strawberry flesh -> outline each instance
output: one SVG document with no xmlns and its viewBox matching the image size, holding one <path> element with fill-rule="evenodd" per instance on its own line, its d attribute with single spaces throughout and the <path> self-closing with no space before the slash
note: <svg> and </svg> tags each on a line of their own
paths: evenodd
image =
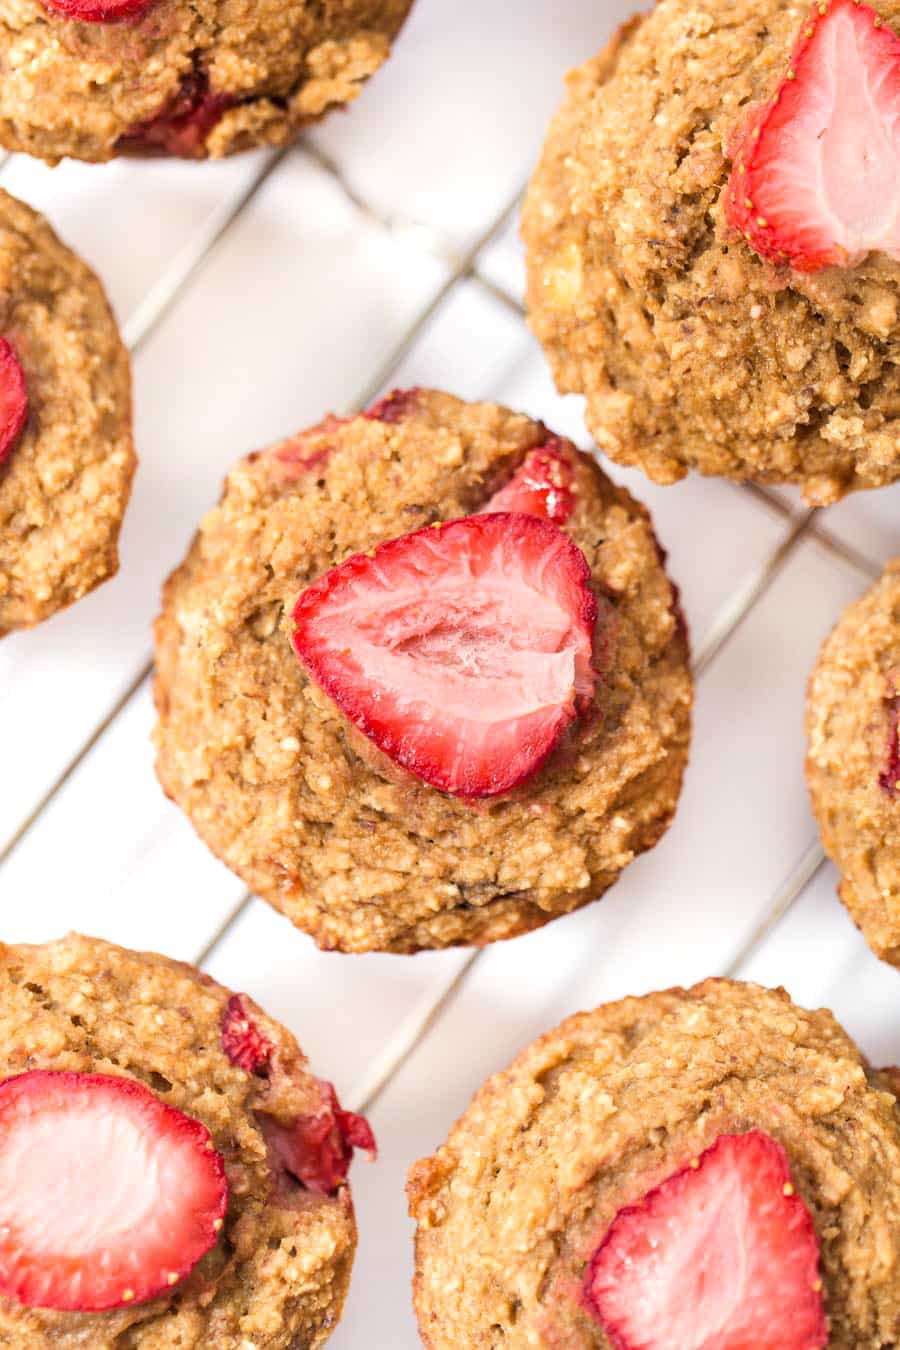
<svg viewBox="0 0 900 1350">
<path fill-rule="evenodd" d="M 417 387 L 405 390 L 396 389 L 375 403 L 363 414 L 365 418 L 388 424 L 398 424 L 415 411 L 418 406 L 420 391 Z"/>
<path fill-rule="evenodd" d="M 301 1116 L 288 1127 L 261 1113 L 259 1119 L 267 1143 L 283 1169 L 308 1190 L 319 1194 L 332 1195 L 346 1178 L 355 1149 L 365 1150 L 373 1160 L 377 1152 L 375 1137 L 367 1121 L 361 1116 L 341 1109 L 333 1084 L 319 1080 L 322 1102 L 321 1110 L 313 1115 Z"/>
<path fill-rule="evenodd" d="M 532 451 L 508 483 L 494 494 L 484 509 L 485 513 L 508 511 L 517 511 L 542 517 L 562 526 L 571 515 L 575 504 L 573 485 L 574 475 L 571 462 L 563 450 L 563 443 L 554 437 L 538 449 Z"/>
<path fill-rule="evenodd" d="M 13 346 L 5 339 L 0 337 L 0 466 L 8 459 L 22 434 L 28 415 L 28 399 L 24 373 Z"/>
<path fill-rule="evenodd" d="M 534 774 L 593 695 L 592 649 L 598 610 L 589 586 L 590 572 L 582 552 L 551 522 L 518 512 L 477 515 L 416 531 L 349 558 L 300 594 L 294 613 L 293 647 L 309 675 L 386 755 L 432 787 L 468 799 L 504 793 Z"/>
<path fill-rule="evenodd" d="M 900 793 L 900 672 L 893 672 L 887 676 L 887 691 L 885 700 L 888 716 L 888 737 L 884 764 L 878 780 L 880 788 L 891 798 L 896 798 Z"/>
<path fill-rule="evenodd" d="M 139 19 L 157 0 L 42 0 L 46 6 L 68 18 L 97 23 L 103 23 Z"/>
<path fill-rule="evenodd" d="M 725 198 L 725 218 L 762 258 L 789 264 L 799 271 L 813 271 L 830 265 L 853 266 L 875 249 L 900 260 L 900 39 L 870 6 L 850 0 L 829 0 L 814 7 L 803 25 L 785 75 L 772 99 L 753 110 L 737 135 L 732 150 L 733 166 Z"/>
<path fill-rule="evenodd" d="M 159 153 L 190 159 L 201 157 L 207 137 L 231 105 L 228 99 L 211 91 L 205 72 L 197 71 L 188 76 L 174 100 L 157 116 L 133 127 L 120 139 L 119 146 L 122 150 L 148 154 Z"/>
<path fill-rule="evenodd" d="M 0 1082 L 0 1293 L 25 1305 L 67 1311 L 93 1312 L 140 1303 L 172 1290 L 217 1242 L 228 1203 L 228 1188 L 223 1162 L 203 1124 L 162 1103 L 146 1086 L 133 1079 L 84 1073 L 33 1071 Z"/>
<path fill-rule="evenodd" d="M 829 1342 L 819 1274 L 819 1244 L 808 1208 L 795 1193 L 784 1148 L 768 1135 L 757 1131 L 741 1135 L 723 1135 L 697 1160 L 632 1205 L 620 1211 L 586 1269 L 584 1302 L 618 1350 L 813 1350 L 820 1350 Z"/>
<path fill-rule="evenodd" d="M 226 1005 L 221 1024 L 221 1041 L 223 1049 L 231 1062 L 248 1073 L 264 1075 L 275 1048 L 272 1042 L 258 1028 L 250 1016 L 241 995 L 233 995 Z"/>
</svg>

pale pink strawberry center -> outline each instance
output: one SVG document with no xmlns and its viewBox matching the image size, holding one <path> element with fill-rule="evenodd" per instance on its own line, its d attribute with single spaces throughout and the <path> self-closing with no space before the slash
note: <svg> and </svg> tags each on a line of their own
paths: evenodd
<svg viewBox="0 0 900 1350">
<path fill-rule="evenodd" d="M 388 609 L 368 592 L 352 594 L 327 616 L 328 641 L 339 649 L 353 647 L 354 657 L 370 683 L 390 689 L 396 699 L 409 705 L 433 705 L 446 715 L 474 724 L 492 725 L 500 721 L 523 718 L 549 707 L 555 707 L 589 688 L 590 646 L 584 634 L 573 629 L 571 617 L 554 595 L 540 592 L 519 577 L 475 578 L 466 575 L 423 579 L 414 571 L 403 587 L 393 586 Z"/>
</svg>

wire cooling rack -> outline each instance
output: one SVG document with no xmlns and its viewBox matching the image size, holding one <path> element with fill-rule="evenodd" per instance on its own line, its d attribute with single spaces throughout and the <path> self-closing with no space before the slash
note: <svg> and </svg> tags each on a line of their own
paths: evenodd
<svg viewBox="0 0 900 1350">
<path fill-rule="evenodd" d="M 523 320 L 516 208 L 567 67 L 597 50 L 628 3 L 420 0 L 394 56 L 349 115 L 335 115 L 292 148 L 207 166 L 151 162 L 47 168 L 18 155 L 0 162 L 0 184 L 40 209 L 105 279 L 134 358 L 140 467 L 122 541 L 122 571 L 115 581 L 42 628 L 0 643 L 0 736 L 6 768 L 0 788 L 0 893 L 5 941 L 45 940 L 72 928 L 195 961 L 230 986 L 246 990 L 294 1029 L 319 1073 L 334 1078 L 346 1102 L 369 1113 L 382 1146 L 378 1165 L 353 1169 L 361 1240 L 347 1313 L 332 1342 L 336 1350 L 417 1345 L 408 1292 L 412 1261 L 402 1182 L 409 1163 L 438 1144 L 483 1077 L 568 1013 L 610 998 L 724 973 L 785 985 L 801 1003 L 831 1005 L 875 1062 L 900 1061 L 900 983 L 871 955 L 834 896 L 835 877 L 819 848 L 802 781 L 804 685 L 819 643 L 842 609 L 900 548 L 900 489 L 861 495 L 823 513 L 804 509 L 795 494 L 695 478 L 665 490 L 614 466 L 609 471 L 649 505 L 686 603 L 694 641 L 697 701 L 693 756 L 677 820 L 661 846 L 631 866 L 605 901 L 522 939 L 487 950 L 404 957 L 323 955 L 213 860 L 154 782 L 150 745 L 150 629 L 161 585 L 236 457 L 336 411 L 361 407 L 390 385 L 428 384 L 518 407 L 586 446 L 579 399 L 559 400 Z"/>
</svg>

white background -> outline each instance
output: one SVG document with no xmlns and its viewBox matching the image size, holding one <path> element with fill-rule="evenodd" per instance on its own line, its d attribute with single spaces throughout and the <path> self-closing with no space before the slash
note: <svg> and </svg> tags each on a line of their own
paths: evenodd
<svg viewBox="0 0 900 1350">
<path fill-rule="evenodd" d="M 612 467 L 651 508 L 688 610 L 698 674 L 694 752 L 678 817 L 664 843 L 631 867 L 603 903 L 482 955 L 456 951 L 413 958 L 323 955 L 213 860 L 156 785 L 148 736 L 152 723 L 147 674 L 159 588 L 238 455 L 370 398 L 384 385 L 435 384 L 465 397 L 506 401 L 587 445 L 578 399 L 559 400 L 521 317 L 522 264 L 516 234 L 517 204 L 568 66 L 591 55 L 630 7 L 618 0 L 420 0 L 393 57 L 349 114 L 338 113 L 291 150 L 207 165 L 155 163 L 47 167 L 19 156 L 3 164 L 0 183 L 40 209 L 103 276 L 135 356 L 137 443 L 142 462 L 123 535 L 120 577 L 55 621 L 0 643 L 0 890 L 4 940 L 44 940 L 71 928 L 198 961 L 229 986 L 246 990 L 295 1030 L 319 1073 L 333 1078 L 347 1104 L 367 1107 L 382 1148 L 379 1163 L 352 1171 L 362 1238 L 346 1318 L 332 1342 L 336 1350 L 410 1350 L 418 1343 L 410 1308 L 411 1243 L 402 1184 L 408 1163 L 438 1144 L 483 1077 L 568 1013 L 607 999 L 726 972 L 786 986 L 801 1003 L 831 1005 L 875 1062 L 900 1061 L 900 977 L 871 954 L 836 900 L 834 871 L 822 862 L 803 784 L 803 692 L 819 643 L 842 609 L 900 548 L 900 488 L 861 496 L 811 516 L 793 492 L 770 493 L 699 478 L 665 489 Z"/>
</svg>

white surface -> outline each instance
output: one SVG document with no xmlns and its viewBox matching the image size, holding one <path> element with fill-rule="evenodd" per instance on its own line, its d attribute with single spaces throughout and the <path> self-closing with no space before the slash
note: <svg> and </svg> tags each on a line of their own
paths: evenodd
<svg viewBox="0 0 900 1350">
<path fill-rule="evenodd" d="M 347 1314 L 331 1345 L 412 1350 L 417 1341 L 408 1298 L 412 1253 L 402 1185 L 408 1163 L 437 1144 L 482 1078 L 564 1015 L 603 999 L 728 971 L 787 986 L 802 1002 L 832 1004 L 875 1061 L 900 1060 L 900 981 L 868 951 L 836 899 L 830 868 L 797 885 L 816 838 L 802 781 L 804 684 L 821 638 L 869 574 L 807 534 L 785 549 L 802 515 L 791 492 L 771 502 L 726 483 L 696 479 L 665 490 L 615 468 L 611 471 L 650 506 L 684 596 L 700 667 L 693 758 L 677 823 L 657 850 L 633 866 L 603 903 L 474 960 L 465 951 L 408 958 L 323 955 L 211 858 L 155 784 L 148 737 L 152 716 L 145 673 L 160 583 L 238 454 L 359 401 L 376 383 L 436 383 L 464 396 L 498 398 L 585 442 L 578 399 L 559 400 L 518 312 L 522 264 L 512 220 L 476 254 L 473 277 L 459 278 L 467 252 L 496 223 L 522 186 L 568 64 L 593 51 L 628 6 L 584 0 L 522 5 L 511 0 L 421 0 L 393 60 L 349 115 L 334 117 L 278 162 L 259 154 L 218 165 L 123 164 L 50 170 L 20 157 L 6 163 L 1 182 L 43 210 L 103 275 L 136 353 L 137 436 L 142 462 L 122 542 L 123 570 L 114 583 L 41 629 L 0 643 L 0 732 L 7 768 L 0 786 L 0 874 L 5 940 L 44 939 L 72 927 L 204 962 L 213 975 L 250 993 L 295 1029 L 320 1072 L 334 1079 L 350 1105 L 371 1098 L 382 1160 L 353 1169 L 362 1239 Z M 868 558 L 869 573 L 900 546 L 900 488 L 857 497 L 819 518 L 840 542 Z M 773 925 L 774 908 L 792 899 L 785 917 Z"/>
</svg>

